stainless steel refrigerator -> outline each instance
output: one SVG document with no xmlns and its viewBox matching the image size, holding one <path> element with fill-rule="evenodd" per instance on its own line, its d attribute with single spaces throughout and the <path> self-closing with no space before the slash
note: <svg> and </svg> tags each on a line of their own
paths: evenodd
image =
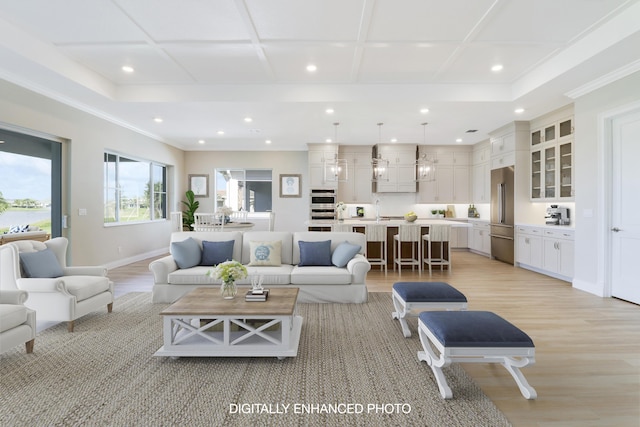
<svg viewBox="0 0 640 427">
<path fill-rule="evenodd" d="M 514 166 L 491 170 L 491 234 L 491 256 L 496 259 L 514 265 Z"/>
</svg>

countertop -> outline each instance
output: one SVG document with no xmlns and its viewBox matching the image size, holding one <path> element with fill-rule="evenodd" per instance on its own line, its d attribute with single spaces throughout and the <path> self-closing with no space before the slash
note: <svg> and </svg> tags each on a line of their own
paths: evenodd
<svg viewBox="0 0 640 427">
<path fill-rule="evenodd" d="M 357 226 L 359 225 L 363 226 L 367 224 L 383 224 L 392 227 L 396 227 L 402 224 L 408 224 L 410 223 L 403 219 L 382 219 L 378 221 L 374 218 L 350 218 L 340 222 L 333 220 L 308 220 L 305 225 L 312 226 L 329 226 L 338 223 Z M 412 223 L 428 226 L 429 225 L 450 225 L 453 227 L 470 227 L 471 225 L 463 218 L 438 219 L 419 218 Z"/>
</svg>

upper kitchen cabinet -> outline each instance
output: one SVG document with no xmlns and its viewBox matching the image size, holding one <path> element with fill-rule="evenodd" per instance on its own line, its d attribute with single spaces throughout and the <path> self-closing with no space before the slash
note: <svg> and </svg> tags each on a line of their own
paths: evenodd
<svg viewBox="0 0 640 427">
<path fill-rule="evenodd" d="M 348 177 L 346 182 L 339 182 L 338 189 L 338 200 L 348 203 L 371 203 L 372 197 L 372 167 L 371 163 L 372 157 L 372 146 L 341 146 L 339 148 L 339 158 L 346 160 L 348 169 Z"/>
<path fill-rule="evenodd" d="M 516 166 L 517 152 L 521 152 L 528 149 L 527 138 L 529 134 L 529 122 L 517 121 L 504 126 L 490 133 L 490 145 L 491 161 L 490 159 L 491 170 L 509 166 Z"/>
<path fill-rule="evenodd" d="M 424 155 L 435 163 L 436 175 L 435 181 L 423 182 L 418 182 L 418 203 L 469 203 L 471 199 L 470 182 L 470 177 L 471 171 L 470 166 L 472 155 L 470 147 L 460 148 L 462 147 L 432 146 L 423 145 L 419 147 L 419 156 Z"/>
<path fill-rule="evenodd" d="M 532 121 L 531 143 L 530 160 L 531 181 L 530 186 L 530 197 L 532 201 L 562 201 L 573 200 L 574 196 L 573 139 L 573 117 L 567 114 L 572 114 L 572 108 L 564 108 Z"/>
<path fill-rule="evenodd" d="M 326 179 L 325 169 L 326 161 L 330 161 L 336 159 L 338 155 L 338 144 L 308 144 L 308 155 L 309 177 L 309 188 L 315 189 L 313 188 L 321 189 L 325 188 L 336 189 L 338 188 L 338 182 Z"/>
<path fill-rule="evenodd" d="M 387 173 L 388 179 L 387 181 L 382 180 L 375 183 L 374 188 L 374 192 L 416 192 L 416 169 L 417 149 L 416 145 L 402 144 L 379 144 L 374 147 L 374 151 L 373 155 L 388 160 L 389 164 Z"/>
<path fill-rule="evenodd" d="M 489 141 L 484 141 L 473 146 L 472 159 L 471 182 L 471 202 L 477 204 L 486 203 L 490 203 L 490 167 L 489 163 L 490 155 L 490 145 Z"/>
</svg>

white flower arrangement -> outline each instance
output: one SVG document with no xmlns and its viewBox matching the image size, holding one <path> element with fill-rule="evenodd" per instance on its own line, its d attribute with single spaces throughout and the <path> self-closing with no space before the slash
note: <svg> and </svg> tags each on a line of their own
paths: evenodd
<svg viewBox="0 0 640 427">
<path fill-rule="evenodd" d="M 223 262 L 217 265 L 214 269 L 207 272 L 207 276 L 213 276 L 214 278 L 221 279 L 224 283 L 233 282 L 247 277 L 248 273 L 246 267 L 239 262 L 234 260 Z"/>
<path fill-rule="evenodd" d="M 336 206 L 335 205 L 337 211 L 342 212 L 346 211 L 347 209 L 347 205 L 343 202 L 341 201 L 337 203 Z"/>
<path fill-rule="evenodd" d="M 233 209 L 225 205 L 218 209 L 218 213 L 219 213 L 225 216 L 229 216 L 233 213 Z"/>
</svg>

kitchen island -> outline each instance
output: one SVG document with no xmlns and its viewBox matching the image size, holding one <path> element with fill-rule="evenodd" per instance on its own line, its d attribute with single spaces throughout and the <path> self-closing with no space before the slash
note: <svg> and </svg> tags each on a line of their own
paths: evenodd
<svg viewBox="0 0 640 427">
<path fill-rule="evenodd" d="M 387 230 L 387 254 L 393 254 L 393 247 L 394 235 L 398 233 L 399 226 L 403 224 L 411 224 L 400 216 L 396 217 L 381 217 L 378 221 L 374 218 L 367 218 L 353 217 L 341 221 L 335 220 L 310 220 L 306 222 L 309 231 L 332 231 L 333 225 L 340 224 L 349 227 L 351 231 L 364 233 L 364 229 L 367 224 L 381 224 L 386 226 Z M 431 218 L 419 218 L 412 223 L 421 225 L 421 234 L 428 234 L 430 225 L 450 225 L 452 229 L 450 244 L 452 249 L 459 248 L 467 248 L 468 244 L 467 235 L 467 229 L 473 226 L 467 222 L 467 218 L 449 218 L 445 219 Z M 379 247 L 376 245 L 371 245 L 366 252 L 370 257 L 375 258 L 379 256 Z M 392 256 L 387 256 L 387 263 L 388 267 L 393 267 L 393 261 Z M 409 243 L 404 243 L 403 250 L 410 250 Z"/>
</svg>

